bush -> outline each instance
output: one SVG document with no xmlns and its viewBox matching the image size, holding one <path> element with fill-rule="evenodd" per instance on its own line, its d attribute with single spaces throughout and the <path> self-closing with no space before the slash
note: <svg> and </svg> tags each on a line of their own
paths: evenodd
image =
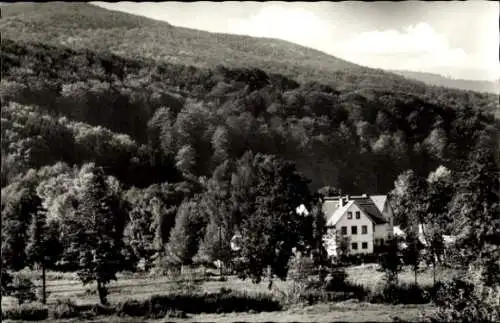
<svg viewBox="0 0 500 323">
<path fill-rule="evenodd" d="M 348 275 L 344 268 L 342 267 L 338 267 L 340 268 L 333 268 L 327 276 L 325 282 L 324 286 L 325 290 L 330 291 L 338 291 L 345 290 L 345 289 L 347 282 Z"/>
<path fill-rule="evenodd" d="M 496 322 L 500 321 L 500 286 L 485 286 L 480 274 L 469 272 L 464 278 L 456 278 L 452 281 L 442 284 L 437 292 L 436 304 L 439 306 L 438 310 L 426 317 L 428 321 L 433 322 Z"/>
<path fill-rule="evenodd" d="M 11 294 L 12 290 L 12 286 L 13 278 L 11 274 L 7 272 L 7 271 L 4 266 L 2 266 L 1 271 L 1 295 L 3 296 L 7 296 Z"/>
<path fill-rule="evenodd" d="M 13 278 L 10 288 L 11 290 L 10 295 L 17 298 L 20 305 L 26 302 L 32 302 L 37 299 L 35 287 L 31 280 L 23 276 L 17 275 Z"/>
<path fill-rule="evenodd" d="M 148 309 L 147 305 L 144 301 L 132 300 L 127 300 L 123 302 L 122 302 L 117 305 L 116 310 L 117 314 L 121 316 L 125 315 L 130 316 L 136 317 L 141 316 L 146 316 L 148 313 Z"/>
<path fill-rule="evenodd" d="M 368 297 L 368 301 L 371 303 L 379 303 L 402 304 L 425 304 L 430 302 L 433 298 L 433 292 L 432 287 L 424 288 L 418 285 L 404 283 L 406 284 L 378 284 Z"/>
<path fill-rule="evenodd" d="M 64 300 L 57 299 L 52 314 L 53 317 L 57 319 L 64 318 L 73 318 L 78 316 L 79 314 L 79 310 L 74 302 L 70 299 L 62 299 Z"/>
<path fill-rule="evenodd" d="M 298 282 L 307 281 L 315 272 L 315 268 L 313 260 L 308 257 L 304 256 L 295 256 L 290 259 L 288 266 L 289 270 L 288 271 L 288 277 L 293 280 Z"/>
<path fill-rule="evenodd" d="M 279 300 L 281 304 L 286 305 L 286 306 L 300 303 L 304 301 L 304 296 L 307 292 L 309 286 L 304 282 L 295 282 L 294 280 L 293 284 L 287 285 L 284 290 L 279 289 L 275 289 L 275 297 Z"/>
<path fill-rule="evenodd" d="M 226 290 L 222 292 L 209 294 L 189 294 L 167 295 L 155 295 L 144 301 L 132 300 L 128 300 L 118 305 L 116 311 L 119 315 L 157 317 L 161 317 L 168 314 L 171 311 L 181 311 L 187 313 L 215 313 L 246 312 L 252 310 L 257 312 L 281 310 L 281 305 L 269 295 L 261 294 L 256 294 L 251 296 L 244 293 L 234 292 Z"/>
<path fill-rule="evenodd" d="M 15 307 L 8 309 L 4 311 L 2 309 L 2 320 L 10 319 L 11 320 L 38 321 L 44 320 L 48 318 L 48 308 L 39 303 L 26 303 Z"/>
</svg>

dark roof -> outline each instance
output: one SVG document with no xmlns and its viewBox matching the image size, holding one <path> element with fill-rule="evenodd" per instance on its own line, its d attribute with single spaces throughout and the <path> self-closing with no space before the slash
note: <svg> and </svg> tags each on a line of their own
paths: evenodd
<svg viewBox="0 0 500 323">
<path fill-rule="evenodd" d="M 362 198 L 352 197 L 354 198 L 350 198 L 358 205 L 359 205 L 362 210 L 369 216 L 370 216 L 373 221 L 377 224 L 382 224 L 387 223 L 387 221 L 382 214 L 383 210 L 379 210 L 379 208 L 375 205 L 374 201 L 369 198 L 360 197 Z"/>
<path fill-rule="evenodd" d="M 375 224 L 383 224 L 387 223 L 387 221 L 382 214 L 385 203 L 387 199 L 387 195 L 378 195 L 370 196 L 365 195 L 361 196 L 349 196 L 349 201 L 352 201 L 358 205 L 371 219 Z M 325 202 L 323 208 L 326 216 L 330 216 L 335 213 L 338 207 L 337 203 L 340 197 L 325 197 Z"/>
</svg>

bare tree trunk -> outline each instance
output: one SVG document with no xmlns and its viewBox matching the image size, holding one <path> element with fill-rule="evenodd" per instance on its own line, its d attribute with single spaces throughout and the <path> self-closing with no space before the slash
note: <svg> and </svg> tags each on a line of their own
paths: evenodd
<svg viewBox="0 0 500 323">
<path fill-rule="evenodd" d="M 100 303 L 103 305 L 107 305 L 107 292 L 106 288 L 104 284 L 98 280 L 97 282 L 98 296 L 99 294 Z"/>
<path fill-rule="evenodd" d="M 42 265 L 42 304 L 46 304 L 46 274 L 45 261 L 43 261 L 41 265 Z"/>
<path fill-rule="evenodd" d="M 272 288 L 273 282 L 273 278 L 272 269 L 270 265 L 268 267 L 268 280 L 269 278 L 268 289 L 271 290 Z"/>
<path fill-rule="evenodd" d="M 436 262 L 434 258 L 433 258 L 432 262 L 433 266 L 433 285 L 435 288 L 436 284 Z"/>
<path fill-rule="evenodd" d="M 222 258 L 222 228 L 220 223 L 219 226 L 219 258 Z M 222 280 L 223 275 L 222 260 L 223 259 L 219 259 L 220 261 L 220 277 Z"/>
</svg>

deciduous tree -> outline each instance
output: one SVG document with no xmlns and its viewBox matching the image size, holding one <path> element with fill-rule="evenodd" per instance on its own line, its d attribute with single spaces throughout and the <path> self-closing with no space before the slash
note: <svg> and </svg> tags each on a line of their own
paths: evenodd
<svg viewBox="0 0 500 323">
<path fill-rule="evenodd" d="M 125 215 L 115 194 L 114 189 L 104 173 L 103 169 L 92 164 L 87 164 L 82 167 L 78 177 L 78 191 L 77 208 L 71 217 L 67 218 L 64 224 L 69 246 L 67 256 L 76 256 L 79 262 L 78 275 L 84 285 L 96 281 L 101 304 L 107 304 L 107 284 L 112 280 L 116 280 L 116 275 L 123 261 L 122 256 L 123 232 L 125 221 Z"/>
</svg>

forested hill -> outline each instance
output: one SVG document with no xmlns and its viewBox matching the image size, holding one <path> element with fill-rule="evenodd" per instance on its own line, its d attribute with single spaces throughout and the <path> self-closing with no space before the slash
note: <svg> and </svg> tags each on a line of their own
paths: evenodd
<svg viewBox="0 0 500 323">
<path fill-rule="evenodd" d="M 2 69 L 1 91 L 2 111 L 2 187 L 16 181 L 16 177 L 31 168 L 35 169 L 61 161 L 71 165 L 94 161 L 126 186 L 133 185 L 143 187 L 165 182 L 172 183 L 194 178 L 211 177 L 215 169 L 226 160 L 238 160 L 248 151 L 273 154 L 295 162 L 299 170 L 312 181 L 312 189 L 327 185 L 340 187 L 347 192 L 385 193 L 390 190 L 397 175 L 408 168 L 426 174 L 441 164 L 453 169 L 459 169 L 481 133 L 497 134 L 499 122 L 483 111 L 491 108 L 491 97 L 471 92 L 451 91 L 436 92 L 435 88 L 420 95 L 404 93 L 389 89 L 342 89 L 314 82 L 299 83 L 282 75 L 269 74 L 259 69 L 237 69 L 221 67 L 205 69 L 159 62 L 145 59 L 133 60 L 113 55 L 85 50 L 78 51 L 39 43 L 24 43 L 3 39 L 1 51 Z"/>
<path fill-rule="evenodd" d="M 362 88 L 390 89 L 410 93 L 424 94 L 430 90 L 445 96 L 447 92 L 439 88 L 431 89 L 422 82 L 407 79 L 396 74 L 381 70 L 363 67 L 322 52 L 281 40 L 273 39 L 213 33 L 172 26 L 168 23 L 126 13 L 108 10 L 86 3 L 49 2 L 37 4 L 16 3 L 2 6 L 2 18 L 0 22 L 3 37 L 15 40 L 41 42 L 58 46 L 63 45 L 76 49 L 108 50 L 116 54 L 133 59 L 144 57 L 179 64 L 213 68 L 218 65 L 233 67 L 259 68 L 267 72 L 282 74 L 298 81 L 314 81 L 326 84 L 340 90 L 352 90 Z"/>
</svg>

